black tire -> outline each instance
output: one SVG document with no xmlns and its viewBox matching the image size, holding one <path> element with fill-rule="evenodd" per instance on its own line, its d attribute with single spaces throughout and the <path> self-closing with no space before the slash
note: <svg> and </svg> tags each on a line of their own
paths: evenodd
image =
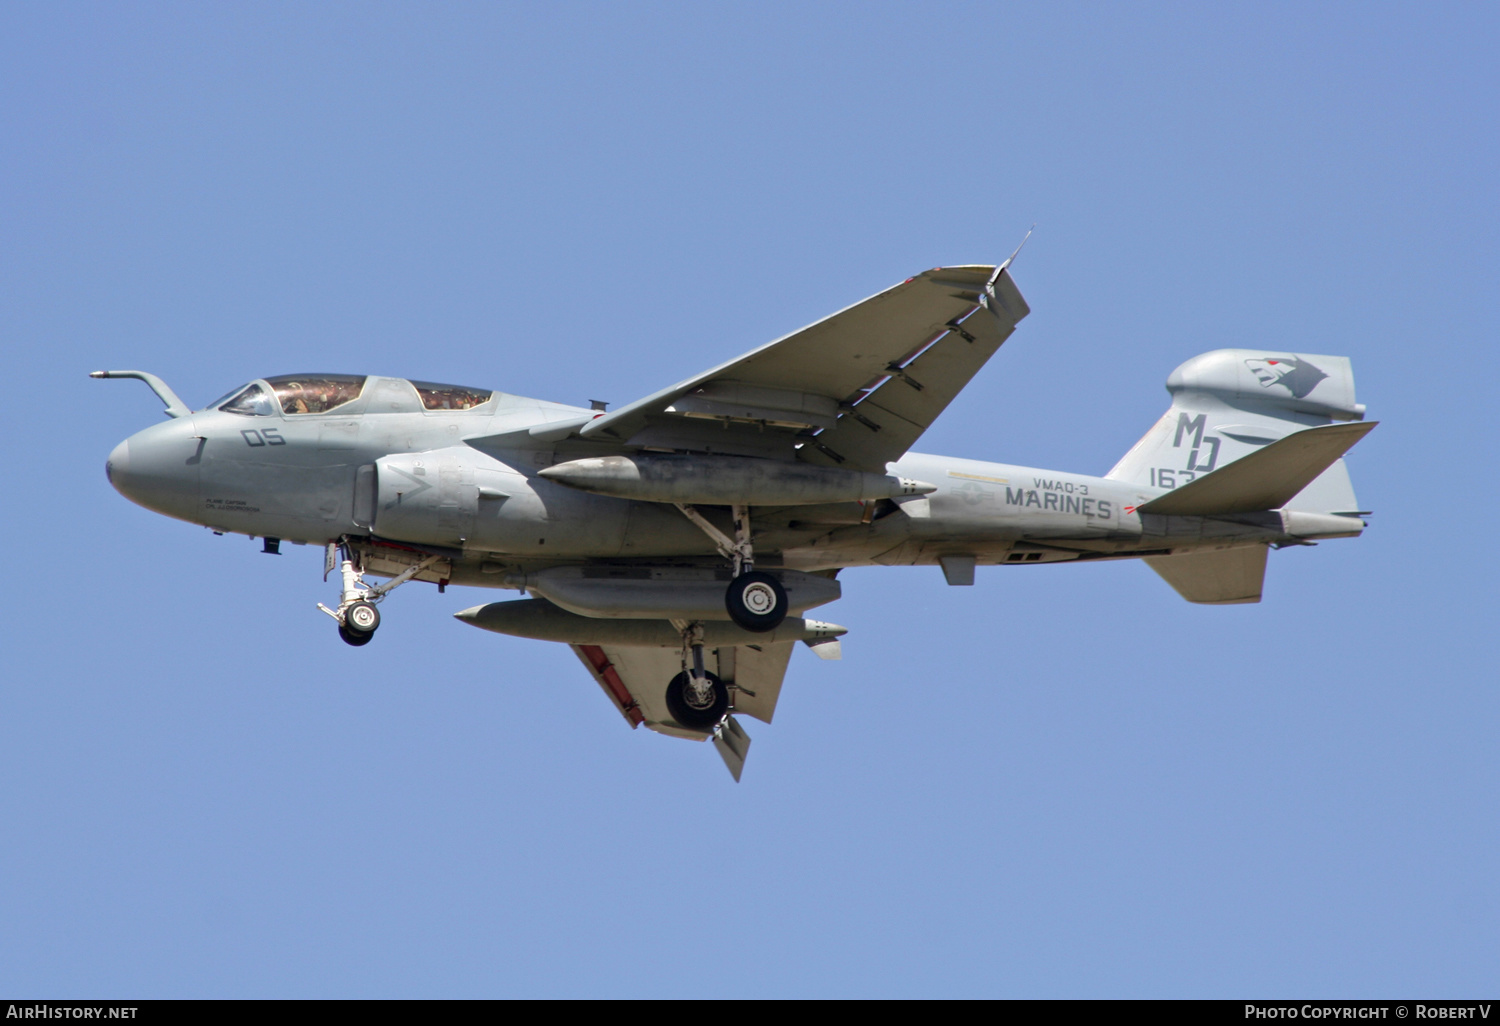
<svg viewBox="0 0 1500 1026">
<path fill-rule="evenodd" d="M 353 602 L 344 612 L 344 625 L 351 633 L 372 635 L 380 624 L 380 615 L 377 608 L 371 602 L 361 601 Z"/>
<path fill-rule="evenodd" d="M 726 607 L 730 617 L 737 625 L 748 631 L 762 633 L 772 631 L 784 621 L 788 611 L 788 598 L 780 582 L 770 574 L 758 571 L 751 571 L 740 575 L 731 581 L 726 591 Z"/>
<path fill-rule="evenodd" d="M 709 731 L 723 719 L 729 708 L 728 689 L 716 675 L 705 671 L 705 675 L 711 686 L 711 700 L 707 706 L 700 708 L 694 705 L 688 671 L 684 671 L 673 677 L 666 689 L 666 700 L 669 713 L 676 722 L 687 729 Z"/>
<path fill-rule="evenodd" d="M 373 633 L 368 633 L 351 630 L 341 624 L 338 629 L 340 637 L 349 645 L 357 647 L 368 644 L 373 638 Z"/>
</svg>

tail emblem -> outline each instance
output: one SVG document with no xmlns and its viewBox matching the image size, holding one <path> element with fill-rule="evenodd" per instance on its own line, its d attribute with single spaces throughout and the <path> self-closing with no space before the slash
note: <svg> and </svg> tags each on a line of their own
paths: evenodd
<svg viewBox="0 0 1500 1026">
<path fill-rule="evenodd" d="M 1305 398 L 1320 382 L 1329 376 L 1324 372 L 1304 359 L 1269 358 L 1247 359 L 1246 364 L 1264 389 L 1277 385 L 1285 386 L 1296 399 Z"/>
</svg>

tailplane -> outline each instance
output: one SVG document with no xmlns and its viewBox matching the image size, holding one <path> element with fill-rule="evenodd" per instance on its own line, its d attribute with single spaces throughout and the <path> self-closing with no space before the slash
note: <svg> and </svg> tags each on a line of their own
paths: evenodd
<svg viewBox="0 0 1500 1026">
<path fill-rule="evenodd" d="M 1209 516 L 1282 509 L 1327 471 L 1342 455 L 1376 426 L 1378 421 L 1347 424 L 1334 424 L 1304 429 L 1268 444 L 1206 474 L 1198 476 L 1170 492 L 1137 507 L 1141 513 Z M 1328 511 L 1353 514 L 1353 510 Z"/>
<path fill-rule="evenodd" d="M 1269 547 L 1260 544 L 1251 546 L 1159 557 L 1146 557 L 1144 561 L 1184 598 L 1193 603 L 1218 605 L 1225 604 L 1258 603 L 1261 597 Z"/>
</svg>

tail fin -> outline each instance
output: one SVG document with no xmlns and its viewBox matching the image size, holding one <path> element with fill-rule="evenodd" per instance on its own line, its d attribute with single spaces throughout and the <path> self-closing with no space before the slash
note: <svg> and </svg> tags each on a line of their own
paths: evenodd
<svg viewBox="0 0 1500 1026">
<path fill-rule="evenodd" d="M 1172 407 L 1105 476 L 1154 488 L 1177 489 L 1307 428 L 1363 419 L 1364 407 L 1356 403 L 1351 363 L 1345 357 L 1273 353 L 1257 350 L 1219 350 L 1196 356 L 1173 371 L 1167 381 Z M 1301 477 L 1295 496 L 1285 496 L 1273 485 L 1259 488 L 1263 501 L 1280 503 L 1257 508 L 1286 508 L 1319 513 L 1352 513 L 1359 509 L 1344 461 L 1337 457 L 1365 432 L 1353 431 L 1340 449 L 1331 438 L 1314 448 L 1327 451 L 1331 459 L 1312 469 L 1313 478 Z M 1288 481 L 1295 479 L 1285 458 L 1264 461 L 1263 471 L 1275 473 L 1286 468 Z M 1230 477 L 1245 477 L 1238 490 L 1255 490 L 1249 483 L 1260 474 L 1221 476 L 1218 488 L 1226 486 Z"/>
</svg>

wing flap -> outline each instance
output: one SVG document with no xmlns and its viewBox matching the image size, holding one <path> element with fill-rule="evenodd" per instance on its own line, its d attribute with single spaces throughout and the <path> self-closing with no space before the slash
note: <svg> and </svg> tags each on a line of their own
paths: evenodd
<svg viewBox="0 0 1500 1026">
<path fill-rule="evenodd" d="M 716 650 L 720 669 L 719 676 L 728 683 L 734 683 L 733 705 L 736 712 L 771 723 L 795 642 L 740 645 Z"/>
<path fill-rule="evenodd" d="M 1377 421 L 1316 426 L 1291 434 L 1138 507 L 1141 513 L 1187 515 L 1211 515 L 1240 513 L 1282 508 L 1377 425 Z"/>
<path fill-rule="evenodd" d="M 1187 601 L 1202 604 L 1228 604 L 1255 603 L 1261 600 L 1268 550 L 1264 544 L 1247 547 L 1167 556 L 1147 557 L 1143 560 Z"/>
</svg>

